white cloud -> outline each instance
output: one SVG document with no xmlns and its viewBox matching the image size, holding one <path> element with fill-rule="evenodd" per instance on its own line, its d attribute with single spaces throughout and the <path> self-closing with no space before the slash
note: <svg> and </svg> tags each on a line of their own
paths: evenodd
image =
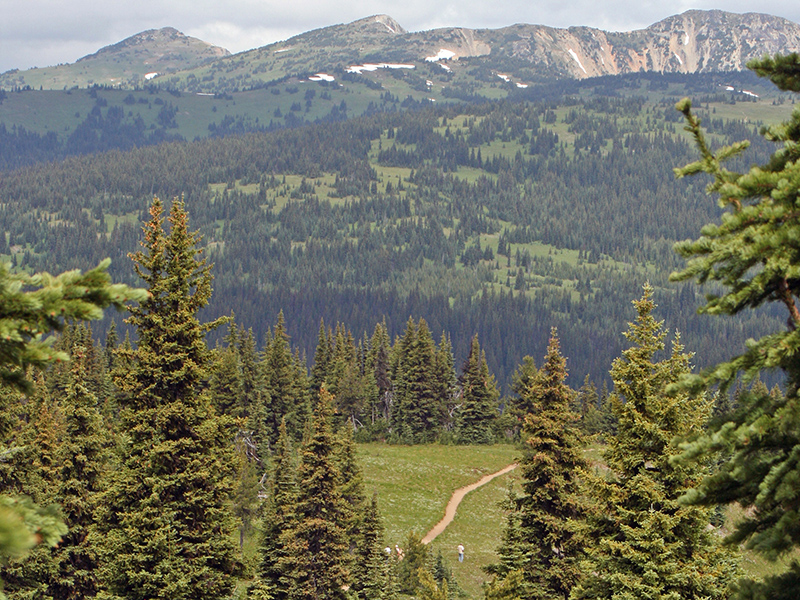
<svg viewBox="0 0 800 600">
<path fill-rule="evenodd" d="M 302 32 L 288 28 L 255 26 L 250 28 L 225 21 L 214 21 L 188 30 L 183 33 L 227 49 L 232 53 L 236 53 L 263 46 L 286 39 Z"/>
</svg>

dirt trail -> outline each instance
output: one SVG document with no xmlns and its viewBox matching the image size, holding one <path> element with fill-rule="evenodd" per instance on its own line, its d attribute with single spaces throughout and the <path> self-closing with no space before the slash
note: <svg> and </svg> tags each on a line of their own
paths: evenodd
<svg viewBox="0 0 800 600">
<path fill-rule="evenodd" d="M 509 472 L 517 467 L 517 463 L 514 463 L 494 473 L 486 475 L 475 483 L 456 489 L 446 507 L 444 518 L 430 530 L 421 541 L 423 544 L 427 544 L 434 540 L 439 534 L 443 532 L 452 521 L 456 513 L 458 506 L 466 494 L 484 485 L 495 478 Z"/>
</svg>

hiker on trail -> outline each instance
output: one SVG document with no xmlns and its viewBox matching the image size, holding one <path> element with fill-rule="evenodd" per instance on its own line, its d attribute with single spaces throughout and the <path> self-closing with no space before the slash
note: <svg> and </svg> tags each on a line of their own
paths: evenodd
<svg viewBox="0 0 800 600">
<path fill-rule="evenodd" d="M 463 562 L 464 558 L 464 546 L 461 544 L 457 545 L 458 557 L 459 562 Z"/>
<path fill-rule="evenodd" d="M 397 554 L 398 560 L 402 561 L 404 557 L 404 553 L 402 549 L 397 545 L 395 545 L 395 549 Z"/>
</svg>

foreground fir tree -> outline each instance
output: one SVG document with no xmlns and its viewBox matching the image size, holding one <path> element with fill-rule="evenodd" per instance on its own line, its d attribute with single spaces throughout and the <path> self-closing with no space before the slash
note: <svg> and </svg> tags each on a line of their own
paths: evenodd
<svg viewBox="0 0 800 600">
<path fill-rule="evenodd" d="M 569 408 L 574 394 L 566 384 L 567 370 L 555 330 L 553 329 L 543 365 L 520 390 L 522 397 L 520 404 L 529 407 L 530 412 L 525 418 L 523 429 L 523 455 L 520 462 L 523 494 L 516 496 L 509 490 L 509 500 L 512 504 L 504 537 L 504 546 L 498 551 L 503 561 L 492 570 L 503 578 L 518 569 L 523 573 L 524 585 L 514 592 L 524 599 L 568 598 L 581 573 L 579 561 L 583 555 L 584 542 L 579 533 L 579 525 L 586 513 L 578 478 L 585 464 L 581 451 L 582 444 L 576 429 L 576 417 Z"/>
<path fill-rule="evenodd" d="M 398 366 L 396 370 L 397 390 L 397 401 L 393 416 L 401 442 L 407 443 L 423 443 L 433 441 L 439 432 L 441 401 L 436 397 L 435 378 L 435 360 L 436 346 L 426 322 L 422 318 L 416 326 L 413 319 L 409 319 L 404 335 L 400 341 Z"/>
<path fill-rule="evenodd" d="M 289 335 L 282 310 L 278 316 L 271 342 L 265 347 L 262 368 L 264 379 L 264 385 L 267 391 L 261 417 L 261 426 L 270 444 L 274 444 L 278 437 L 281 420 L 285 418 L 288 430 L 293 439 L 300 439 L 304 424 L 310 412 L 310 405 L 307 394 L 307 382 L 299 380 L 295 360 L 291 351 Z"/>
<path fill-rule="evenodd" d="M 150 295 L 133 310 L 129 321 L 138 331 L 138 345 L 132 353 L 130 369 L 119 382 L 126 395 L 120 419 L 124 440 L 120 465 L 112 471 L 103 500 L 103 517 L 99 534 L 102 539 L 102 575 L 110 591 L 118 597 L 133 600 L 200 598 L 207 600 L 230 597 L 237 565 L 229 498 L 230 474 L 234 462 L 227 420 L 216 415 L 208 395 L 202 392 L 209 356 L 204 340 L 205 333 L 213 324 L 200 324 L 196 313 L 207 304 L 211 293 L 210 265 L 198 257 L 198 237 L 189 231 L 187 214 L 182 201 L 174 201 L 169 217 L 170 233 L 164 232 L 161 201 L 155 199 L 150 209 L 151 219 L 144 228 L 143 250 L 132 255 L 137 273 L 146 283 Z"/>
<path fill-rule="evenodd" d="M 391 556 L 387 556 L 385 550 L 383 531 L 376 495 L 373 495 L 371 502 L 365 509 L 359 534 L 355 541 L 354 558 L 352 568 L 352 582 L 351 589 L 359 600 L 392 600 L 395 596 Z"/>
<path fill-rule="evenodd" d="M 349 585 L 350 578 L 348 568 L 349 556 L 345 522 L 346 516 L 340 491 L 341 476 L 334 457 L 335 441 L 332 431 L 332 398 L 323 385 L 314 413 L 307 438 L 301 449 L 300 465 L 298 471 L 298 493 L 295 505 L 295 519 L 292 527 L 282 532 L 281 541 L 286 553 L 284 572 L 290 573 L 292 578 L 289 596 L 292 600 L 332 600 L 346 598 L 345 587 Z"/>
<path fill-rule="evenodd" d="M 702 390 L 718 384 L 725 393 L 740 375 L 746 381 L 753 381 L 761 371 L 779 371 L 786 377 L 784 395 L 752 392 L 740 395 L 738 410 L 717 422 L 707 433 L 685 448 L 684 465 L 717 452 L 728 458 L 717 473 L 705 479 L 683 499 L 690 504 L 712 506 L 718 503 L 737 503 L 745 509 L 745 516 L 727 540 L 732 544 L 742 543 L 772 560 L 789 555 L 800 546 L 800 395 L 800 310 L 797 303 L 800 290 L 800 212 L 800 109 L 795 108 L 789 122 L 765 129 L 765 138 L 783 144 L 765 165 L 742 175 L 723 168 L 722 161 L 746 148 L 746 141 L 712 155 L 687 99 L 678 104 L 701 151 L 701 160 L 676 172 L 680 177 L 702 171 L 714 176 L 708 190 L 719 195 L 719 204 L 726 210 L 721 223 L 704 226 L 700 240 L 677 244 L 677 252 L 689 260 L 686 270 L 673 275 L 673 279 L 720 282 L 726 291 L 721 296 L 710 296 L 701 313 L 730 315 L 774 301 L 787 311 L 787 329 L 748 343 L 745 353 L 683 382 L 683 389 Z M 740 598 L 794 599 L 800 597 L 800 564 L 795 555 L 785 572 L 760 582 L 748 581 L 740 587 Z M 800 92 L 800 54 L 758 60 L 747 65 L 785 91 Z"/>
<path fill-rule="evenodd" d="M 625 334 L 632 346 L 613 362 L 611 372 L 616 394 L 613 410 L 618 420 L 618 435 L 610 437 L 604 457 L 610 473 L 590 476 L 589 481 L 597 505 L 590 521 L 590 533 L 595 540 L 585 567 L 586 576 L 573 592 L 576 600 L 616 599 L 693 600 L 726 598 L 728 584 L 736 574 L 736 564 L 719 547 L 715 533 L 709 531 L 710 513 L 704 508 L 680 506 L 678 499 L 705 472 L 701 465 L 677 466 L 670 460 L 679 453 L 672 440 L 701 430 L 712 409 L 712 402 L 703 395 L 680 394 L 668 396 L 665 388 L 690 370 L 689 358 L 678 338 L 673 342 L 671 355 L 658 361 L 658 354 L 664 350 L 665 330 L 653 316 L 652 288 L 646 284 L 643 297 L 635 303 L 638 317 Z"/>
<path fill-rule="evenodd" d="M 74 271 L 55 276 L 45 273 L 31 275 L 10 273 L 5 263 L 0 262 L 0 402 L 17 403 L 20 397 L 13 394 L 15 390 L 31 390 L 31 385 L 25 376 L 29 366 L 43 367 L 54 362 L 66 360 L 68 356 L 54 348 L 45 334 L 62 329 L 68 320 L 87 320 L 100 318 L 105 307 L 113 306 L 123 309 L 125 301 L 144 299 L 144 292 L 112 283 L 106 271 L 110 261 L 105 261 L 98 267 L 84 274 Z M 55 545 L 66 530 L 55 507 L 41 508 L 28 499 L 4 493 L 0 499 L 0 558 L 23 557 L 35 544 Z M 0 419 L 2 450 L 4 456 L 15 455 L 19 449 L 9 439 L 6 419 Z M 13 413 L 16 406 L 8 406 Z"/>
<path fill-rule="evenodd" d="M 340 485 L 339 492 L 342 499 L 343 523 L 345 527 L 351 551 L 355 549 L 359 542 L 367 501 L 364 490 L 364 483 L 361 468 L 358 461 L 352 423 L 345 422 L 336 439 L 337 444 L 335 458 L 340 475 Z"/>
</svg>

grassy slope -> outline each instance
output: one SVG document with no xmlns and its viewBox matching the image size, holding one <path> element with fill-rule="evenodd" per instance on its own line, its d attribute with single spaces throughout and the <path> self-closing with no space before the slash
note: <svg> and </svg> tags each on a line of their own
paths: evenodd
<svg viewBox="0 0 800 600">
<path fill-rule="evenodd" d="M 386 545 L 403 544 L 411 531 L 422 536 L 442 518 L 446 505 L 453 491 L 505 466 L 518 458 L 519 450 L 511 445 L 479 446 L 394 446 L 374 443 L 358 445 L 368 496 L 377 491 L 385 528 Z M 495 562 L 505 520 L 499 505 L 506 495 L 509 480 L 518 480 L 519 472 L 513 472 L 497 478 L 466 496 L 460 505 L 455 518 L 445 531 L 430 544 L 432 558 L 441 551 L 461 588 L 472 598 L 482 598 L 482 584 L 490 577 L 483 572 L 482 567 Z M 779 573 L 798 553 L 774 563 L 750 551 L 743 551 L 741 558 L 742 569 L 748 577 L 758 578 Z M 601 448 L 593 446 L 587 449 L 587 458 L 599 465 Z M 730 507 L 725 512 L 729 523 L 742 517 L 741 509 Z M 465 546 L 465 563 L 458 563 L 456 548 L 459 543 Z"/>
<path fill-rule="evenodd" d="M 519 450 L 509 445 L 481 446 L 390 446 L 382 444 L 359 444 L 359 453 L 368 495 L 377 492 L 386 530 L 385 537 L 387 545 L 402 545 L 412 531 L 422 536 L 442 518 L 446 505 L 455 489 L 473 483 L 485 475 L 499 470 L 516 459 Z M 498 504 L 505 495 L 506 483 L 513 472 L 496 479 L 467 495 L 461 504 L 453 522 L 431 545 L 432 557 L 441 549 L 458 582 L 472 598 L 481 597 L 481 583 L 487 578 L 480 567 L 495 561 L 504 521 Z M 460 542 L 466 547 L 466 561 L 458 564 L 455 548 Z"/>
</svg>

